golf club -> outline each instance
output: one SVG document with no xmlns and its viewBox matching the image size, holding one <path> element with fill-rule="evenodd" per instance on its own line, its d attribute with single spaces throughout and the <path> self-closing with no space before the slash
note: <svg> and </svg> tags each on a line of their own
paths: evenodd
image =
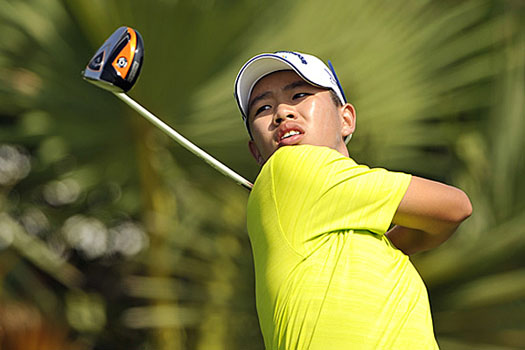
<svg viewBox="0 0 525 350">
<path fill-rule="evenodd" d="M 129 27 L 124 26 L 117 29 L 104 43 L 97 51 L 82 73 L 84 79 L 112 93 L 182 146 L 203 160 L 224 175 L 232 179 L 239 184 L 249 190 L 253 187 L 253 184 L 217 160 L 188 140 L 126 94 L 136 82 L 142 66 L 144 54 L 144 43 L 139 32 Z"/>
</svg>

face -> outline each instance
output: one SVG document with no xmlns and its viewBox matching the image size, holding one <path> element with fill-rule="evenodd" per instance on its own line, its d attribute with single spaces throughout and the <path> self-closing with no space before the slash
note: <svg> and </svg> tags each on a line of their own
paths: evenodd
<svg viewBox="0 0 525 350">
<path fill-rule="evenodd" d="M 355 110 L 349 103 L 339 107 L 333 102 L 330 90 L 316 87 L 306 82 L 293 71 L 281 71 L 270 74 L 259 81 L 255 86 L 250 97 L 248 120 L 253 139 L 249 142 L 250 151 L 257 161 L 261 165 L 280 147 L 287 145 L 298 145 L 305 144 L 330 147 L 348 157 L 348 152 L 344 139 L 355 130 Z"/>
</svg>

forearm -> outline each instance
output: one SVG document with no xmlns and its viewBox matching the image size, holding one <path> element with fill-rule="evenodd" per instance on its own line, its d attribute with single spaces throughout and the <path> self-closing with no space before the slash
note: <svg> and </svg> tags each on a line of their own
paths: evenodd
<svg viewBox="0 0 525 350">
<path fill-rule="evenodd" d="M 386 233 L 387 238 L 391 241 L 393 245 L 407 255 L 411 255 L 419 252 L 428 250 L 437 247 L 449 238 L 454 233 L 455 229 L 439 234 L 433 234 L 424 231 L 397 225 Z"/>
<path fill-rule="evenodd" d="M 467 195 L 459 189 L 433 181 L 420 178 L 414 176 L 396 212 L 392 221 L 396 226 L 386 234 L 394 245 L 407 254 L 413 254 L 417 252 L 434 248 L 447 240 L 464 220 L 472 214 L 472 207 Z"/>
</svg>

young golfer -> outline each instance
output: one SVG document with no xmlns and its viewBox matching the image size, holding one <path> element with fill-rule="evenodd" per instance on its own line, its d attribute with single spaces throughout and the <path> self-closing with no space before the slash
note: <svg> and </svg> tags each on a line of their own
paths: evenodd
<svg viewBox="0 0 525 350">
<path fill-rule="evenodd" d="M 345 141 L 350 138 L 356 127 L 356 115 L 354 107 L 346 101 L 334 72 L 316 57 L 298 52 L 277 52 L 273 54 L 261 54 L 249 60 L 240 70 L 235 83 L 235 95 L 250 136 L 249 149 L 261 167 L 248 202 L 248 228 L 255 261 L 257 312 L 267 350 L 286 349 L 334 350 L 351 349 L 438 349 L 434 334 L 427 291 L 421 278 L 407 255 L 436 247 L 448 239 L 456 229 L 471 213 L 471 204 L 464 192 L 451 186 L 402 173 L 357 164 L 349 156 Z"/>
</svg>

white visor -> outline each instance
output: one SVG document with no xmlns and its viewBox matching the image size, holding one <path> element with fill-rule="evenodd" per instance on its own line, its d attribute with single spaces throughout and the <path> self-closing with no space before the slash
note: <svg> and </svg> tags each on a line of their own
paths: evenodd
<svg viewBox="0 0 525 350">
<path fill-rule="evenodd" d="M 265 53 L 257 55 L 246 62 L 239 72 L 236 79 L 235 84 L 234 94 L 244 121 L 248 128 L 247 120 L 250 96 L 254 87 L 260 79 L 271 73 L 284 70 L 293 70 L 303 79 L 312 85 L 333 90 L 343 105 L 347 101 L 333 69 L 328 68 L 326 64 L 317 57 L 307 54 L 289 51 L 279 51 L 274 53 Z"/>
<path fill-rule="evenodd" d="M 248 104 L 251 93 L 254 87 L 259 80 L 265 76 L 274 72 L 292 69 L 307 82 L 313 85 L 333 90 L 340 100 L 342 104 L 346 103 L 343 93 L 335 77 L 332 72 L 321 60 L 314 56 L 297 52 L 285 51 L 281 51 L 274 53 L 264 53 L 256 56 L 249 60 L 241 69 L 236 79 L 235 86 L 235 96 L 244 120 L 248 113 Z"/>
</svg>

